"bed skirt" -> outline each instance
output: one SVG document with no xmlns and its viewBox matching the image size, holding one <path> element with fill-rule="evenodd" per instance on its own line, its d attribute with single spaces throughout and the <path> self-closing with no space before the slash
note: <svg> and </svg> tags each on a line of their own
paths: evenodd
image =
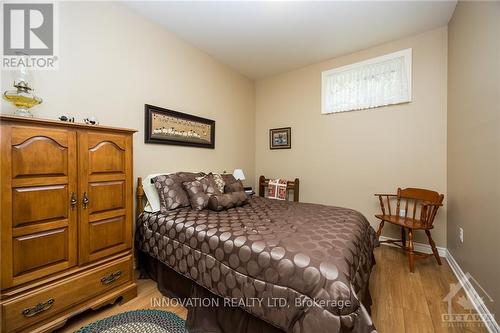
<svg viewBox="0 0 500 333">
<path fill-rule="evenodd" d="M 157 282 L 158 289 L 164 296 L 181 300 L 192 299 L 197 299 L 212 300 L 207 302 L 211 304 L 219 304 L 219 306 L 198 306 L 192 302 L 185 302 L 188 312 L 186 323 L 186 327 L 189 333 L 285 333 L 284 331 L 267 322 L 260 319 L 238 307 L 230 307 L 224 306 L 223 299 L 178 273 L 160 261 L 141 251 L 137 250 L 140 274 L 140 278 L 149 278 Z M 368 282 L 365 288 L 358 295 L 369 314 L 370 313 L 372 301 L 368 285 Z"/>
</svg>

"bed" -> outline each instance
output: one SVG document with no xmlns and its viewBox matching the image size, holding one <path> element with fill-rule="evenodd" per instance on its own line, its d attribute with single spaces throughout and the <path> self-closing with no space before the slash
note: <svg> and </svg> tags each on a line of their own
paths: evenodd
<svg viewBox="0 0 500 333">
<path fill-rule="evenodd" d="M 190 332 L 265 333 L 289 332 L 298 333 L 376 332 L 369 314 L 371 302 L 368 283 L 374 261 L 373 250 L 377 243 L 374 230 L 363 215 L 351 209 L 314 204 L 272 200 L 260 197 L 251 197 L 246 205 L 219 212 L 207 210 L 195 211 L 190 208 L 180 208 L 164 214 L 143 212 L 138 215 L 136 239 L 141 272 L 157 281 L 160 291 L 168 296 L 191 300 L 185 304 L 188 309 L 187 327 Z M 138 193 L 138 213 L 142 206 L 142 184 L 139 180 Z"/>
</svg>

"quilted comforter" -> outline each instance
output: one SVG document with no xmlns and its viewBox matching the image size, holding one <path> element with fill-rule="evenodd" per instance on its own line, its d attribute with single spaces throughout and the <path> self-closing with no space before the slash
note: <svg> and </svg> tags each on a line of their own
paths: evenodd
<svg viewBox="0 0 500 333">
<path fill-rule="evenodd" d="M 220 212 L 207 210 L 195 211 L 188 208 L 177 209 L 166 214 L 143 213 L 139 218 L 137 237 L 139 249 L 147 253 L 193 281 L 227 300 L 227 305 L 238 306 L 255 316 L 287 332 L 301 333 L 374 332 L 375 328 L 367 311 L 361 302 L 368 287 L 368 281 L 373 263 L 373 250 L 377 243 L 374 230 L 362 214 L 350 209 L 314 204 L 277 201 L 253 196 L 246 205 Z"/>
</svg>

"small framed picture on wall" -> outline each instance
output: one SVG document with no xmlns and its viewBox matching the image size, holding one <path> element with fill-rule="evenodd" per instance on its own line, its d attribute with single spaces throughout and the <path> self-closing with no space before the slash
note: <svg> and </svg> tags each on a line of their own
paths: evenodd
<svg viewBox="0 0 500 333">
<path fill-rule="evenodd" d="M 291 147 L 291 127 L 286 127 L 284 128 L 280 128 L 270 129 L 269 135 L 270 145 L 270 149 L 290 149 Z"/>
</svg>

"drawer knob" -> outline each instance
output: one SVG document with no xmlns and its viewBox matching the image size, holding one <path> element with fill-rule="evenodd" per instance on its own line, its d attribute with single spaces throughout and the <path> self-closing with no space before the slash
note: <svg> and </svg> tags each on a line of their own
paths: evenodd
<svg viewBox="0 0 500 333">
<path fill-rule="evenodd" d="M 110 273 L 109 274 L 105 276 L 101 279 L 101 283 L 105 285 L 109 284 L 117 280 L 121 277 L 122 273 L 122 271 L 118 271 Z"/>
<path fill-rule="evenodd" d="M 26 317 L 31 317 L 36 315 L 47 310 L 52 307 L 52 305 L 56 301 L 52 298 L 45 302 L 41 303 L 38 304 L 33 307 L 24 309 L 21 313 Z"/>
</svg>

